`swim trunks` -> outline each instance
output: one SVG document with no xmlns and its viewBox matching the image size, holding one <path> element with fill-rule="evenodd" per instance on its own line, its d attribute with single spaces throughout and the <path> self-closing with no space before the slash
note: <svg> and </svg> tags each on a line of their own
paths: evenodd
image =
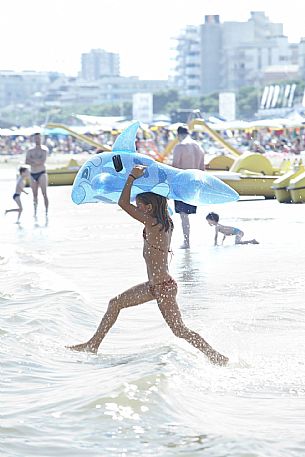
<svg viewBox="0 0 305 457">
<path fill-rule="evenodd" d="M 175 200 L 174 202 L 175 206 L 175 212 L 178 213 L 192 214 L 196 214 L 197 208 L 198 207 L 179 201 Z"/>
<path fill-rule="evenodd" d="M 172 278 L 169 278 L 161 283 L 152 285 L 149 286 L 149 290 L 152 295 L 157 299 L 162 297 L 166 297 L 168 289 L 169 290 L 176 290 L 177 293 L 177 285 L 176 281 Z"/>
<path fill-rule="evenodd" d="M 20 196 L 20 194 L 16 193 L 13 195 L 13 199 L 15 200 L 15 198 Z"/>
<path fill-rule="evenodd" d="M 233 226 L 232 231 L 232 235 L 237 235 L 241 233 L 241 230 L 237 228 L 234 228 Z"/>
<path fill-rule="evenodd" d="M 40 171 L 42 172 L 35 173 L 31 173 L 31 177 L 37 182 L 39 181 L 40 176 L 44 174 L 45 173 L 47 172 L 45 171 Z"/>
</svg>

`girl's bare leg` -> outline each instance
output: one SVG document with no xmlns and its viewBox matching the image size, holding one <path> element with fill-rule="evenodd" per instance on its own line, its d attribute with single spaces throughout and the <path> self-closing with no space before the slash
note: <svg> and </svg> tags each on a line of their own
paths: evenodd
<svg viewBox="0 0 305 457">
<path fill-rule="evenodd" d="M 80 351 L 86 351 L 96 353 L 102 341 L 116 321 L 120 313 L 121 309 L 145 303 L 154 299 L 154 298 L 149 289 L 149 283 L 145 282 L 131 288 L 111 299 L 109 302 L 107 310 L 100 324 L 95 333 L 88 342 L 72 346 L 69 346 L 70 349 Z"/>
<path fill-rule="evenodd" d="M 159 308 L 166 322 L 176 337 L 184 339 L 206 355 L 212 363 L 220 365 L 226 365 L 229 359 L 215 350 L 197 333 L 186 327 L 182 319 L 180 311 L 176 301 L 176 297 L 177 291 L 176 287 L 168 288 L 166 292 L 161 290 L 157 300 Z"/>
</svg>

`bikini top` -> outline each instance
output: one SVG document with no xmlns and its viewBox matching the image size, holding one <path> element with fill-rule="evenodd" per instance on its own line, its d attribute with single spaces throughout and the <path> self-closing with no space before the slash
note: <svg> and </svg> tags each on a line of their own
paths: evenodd
<svg viewBox="0 0 305 457">
<path fill-rule="evenodd" d="M 153 245 L 147 241 L 146 230 L 144 227 L 143 232 L 143 238 L 151 248 L 155 249 L 161 252 L 166 253 L 166 251 L 165 251 L 162 249 L 158 247 Z M 172 254 L 173 254 L 173 251 L 170 249 L 169 248 L 167 252 Z"/>
</svg>

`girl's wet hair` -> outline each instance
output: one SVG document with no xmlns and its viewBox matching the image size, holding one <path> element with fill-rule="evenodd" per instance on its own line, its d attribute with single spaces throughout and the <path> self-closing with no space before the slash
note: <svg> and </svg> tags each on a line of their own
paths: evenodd
<svg viewBox="0 0 305 457">
<path fill-rule="evenodd" d="M 19 174 L 23 174 L 22 173 L 27 171 L 29 169 L 25 167 L 20 167 L 19 170 Z"/>
<path fill-rule="evenodd" d="M 206 216 L 206 220 L 210 220 L 215 222 L 218 223 L 219 221 L 219 215 L 213 212 L 211 212 Z"/>
<path fill-rule="evenodd" d="M 160 230 L 165 230 L 166 233 L 170 229 L 172 230 L 174 226 L 171 218 L 169 215 L 168 210 L 167 201 L 166 197 L 150 192 L 145 192 L 137 195 L 137 199 L 141 201 L 144 205 L 152 204 L 152 209 L 151 216 L 157 219 L 157 223 L 156 225 L 160 224 L 162 226 Z"/>
</svg>

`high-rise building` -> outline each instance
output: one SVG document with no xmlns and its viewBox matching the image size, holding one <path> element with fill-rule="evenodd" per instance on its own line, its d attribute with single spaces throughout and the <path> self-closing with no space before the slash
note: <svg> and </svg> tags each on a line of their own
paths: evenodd
<svg viewBox="0 0 305 457">
<path fill-rule="evenodd" d="M 304 42 L 293 44 L 289 43 L 287 37 L 283 35 L 283 25 L 279 23 L 272 23 L 264 12 L 251 12 L 250 17 L 246 22 L 233 21 L 221 23 L 218 15 L 211 15 L 205 16 L 204 24 L 197 26 L 186 26 L 177 39 L 176 58 L 176 65 L 175 84 L 183 94 L 200 96 L 222 91 L 234 91 L 244 86 L 259 84 L 263 85 L 266 72 L 270 75 L 270 67 L 284 67 L 295 65 L 299 66 L 300 77 L 305 75 Z M 191 59 L 192 65 L 192 71 L 187 64 Z M 191 52 L 195 48 L 197 52 Z"/>
<path fill-rule="evenodd" d="M 176 56 L 175 76 L 175 85 L 181 92 L 188 96 L 197 95 L 200 90 L 200 37 L 198 27 L 194 26 L 187 26 L 181 33 L 177 39 L 178 40 Z"/>
<path fill-rule="evenodd" d="M 223 44 L 222 43 L 222 27 L 218 15 L 205 16 L 205 23 L 200 26 L 200 92 L 205 94 L 214 93 L 221 84 L 221 58 L 222 60 L 221 52 Z"/>
<path fill-rule="evenodd" d="M 81 75 L 82 79 L 90 81 L 98 80 L 102 77 L 107 76 L 120 76 L 120 59 L 119 54 L 108 52 L 102 49 L 93 49 L 87 53 L 83 53 L 81 56 Z"/>
<path fill-rule="evenodd" d="M 305 38 L 302 38 L 299 46 L 298 63 L 300 75 L 300 78 L 304 80 L 305 78 Z"/>
</svg>

